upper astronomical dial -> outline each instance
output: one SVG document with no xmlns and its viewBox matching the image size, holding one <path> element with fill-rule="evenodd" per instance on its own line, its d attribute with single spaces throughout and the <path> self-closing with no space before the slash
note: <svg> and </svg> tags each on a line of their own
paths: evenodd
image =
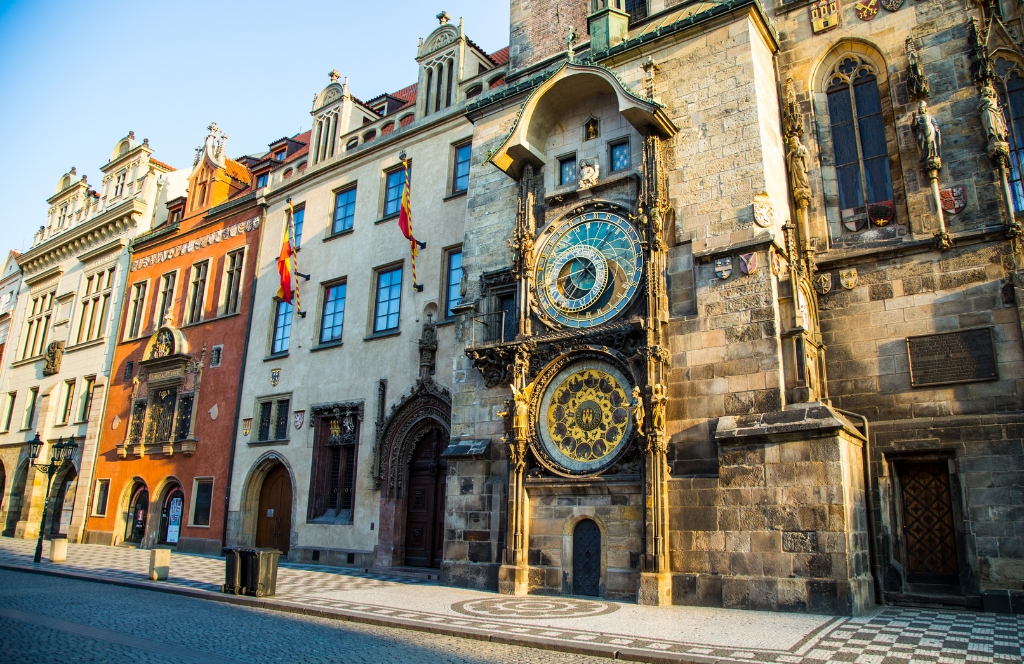
<svg viewBox="0 0 1024 664">
<path fill-rule="evenodd" d="M 588 327 L 606 322 L 625 309 L 637 291 L 641 282 L 643 263 L 640 238 L 633 226 L 620 216 L 610 212 L 589 212 L 573 218 L 551 231 L 538 252 L 536 279 L 538 301 L 545 314 L 566 327 Z"/>
</svg>

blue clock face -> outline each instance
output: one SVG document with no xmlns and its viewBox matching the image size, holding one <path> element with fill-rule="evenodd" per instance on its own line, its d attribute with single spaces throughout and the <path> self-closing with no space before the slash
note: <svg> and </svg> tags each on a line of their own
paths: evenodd
<svg viewBox="0 0 1024 664">
<path fill-rule="evenodd" d="M 625 309 L 639 288 L 643 269 L 643 258 L 639 236 L 633 226 L 620 216 L 610 212 L 588 212 L 544 233 L 541 239 L 543 243 L 538 252 L 535 282 L 538 303 L 546 315 L 563 326 L 580 328 L 597 325 L 608 321 Z"/>
</svg>

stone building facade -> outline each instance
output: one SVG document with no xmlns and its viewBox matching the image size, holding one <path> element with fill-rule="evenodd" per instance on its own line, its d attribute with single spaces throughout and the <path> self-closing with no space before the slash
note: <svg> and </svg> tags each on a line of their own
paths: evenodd
<svg viewBox="0 0 1024 664">
<path fill-rule="evenodd" d="M 22 276 L 6 344 L 0 390 L 4 394 L 0 432 L 0 458 L 6 478 L 3 503 L 5 535 L 21 538 L 35 538 L 39 532 L 47 483 L 46 476 L 30 467 L 28 442 L 37 436 L 45 443 L 38 460 L 43 464 L 51 458 L 49 445 L 73 436 L 79 445 L 72 463 L 54 477 L 45 535 L 64 533 L 72 541 L 82 540 L 92 492 L 99 418 L 104 405 L 128 263 L 128 246 L 140 229 L 149 227 L 161 193 L 160 180 L 174 169 L 153 158 L 148 139 L 139 141 L 132 132 L 115 143 L 108 162 L 100 168 L 103 178 L 97 191 L 73 168 L 60 178 L 49 205 L 46 223 L 38 229 L 31 248 L 17 257 Z"/>
<path fill-rule="evenodd" d="M 596 1 L 544 6 L 513 0 L 510 60 L 505 86 L 469 105 L 474 147 L 463 248 L 468 291 L 455 332 L 464 354 L 455 364 L 449 469 L 460 492 L 448 494 L 443 582 L 510 593 L 585 593 L 667 603 L 851 614 L 883 601 L 925 601 L 1021 611 L 1022 593 L 1021 430 L 1020 193 L 1017 128 L 1021 24 L 1016 6 L 837 2 L 645 4 Z M 642 270 L 636 279 L 610 266 L 622 256 L 587 244 L 592 231 L 624 234 Z M 512 334 L 486 332 L 511 316 Z M 594 447 L 594 422 L 611 435 Z M 637 288 L 617 307 L 618 285 Z"/>
</svg>

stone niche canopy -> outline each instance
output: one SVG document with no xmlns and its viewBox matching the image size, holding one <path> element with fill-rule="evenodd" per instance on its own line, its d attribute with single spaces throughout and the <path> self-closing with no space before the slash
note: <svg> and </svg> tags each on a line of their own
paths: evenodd
<svg viewBox="0 0 1024 664">
<path fill-rule="evenodd" d="M 678 130 L 659 103 L 640 96 L 629 90 L 612 72 L 600 66 L 566 63 L 535 89 L 527 99 L 509 135 L 491 156 L 490 162 L 514 179 L 518 179 L 527 163 L 532 163 L 536 167 L 544 166 L 548 158 L 544 149 L 550 131 L 569 109 L 592 97 L 603 94 L 615 94 L 619 113 L 642 135 L 656 134 L 664 138 L 674 135 Z"/>
</svg>

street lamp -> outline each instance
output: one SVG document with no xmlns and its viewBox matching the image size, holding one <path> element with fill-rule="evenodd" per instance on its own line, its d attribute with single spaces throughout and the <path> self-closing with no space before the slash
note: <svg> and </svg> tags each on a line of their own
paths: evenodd
<svg viewBox="0 0 1024 664">
<path fill-rule="evenodd" d="M 34 558 L 34 563 L 40 563 L 42 553 L 43 539 L 52 481 L 55 475 L 70 461 L 78 447 L 72 435 L 65 444 L 61 436 L 58 443 L 51 446 L 51 459 L 49 464 L 35 464 L 38 458 L 44 443 L 37 432 L 34 439 L 30 443 L 30 455 L 33 467 L 38 471 L 47 474 L 47 483 L 39 532 Z"/>
</svg>

